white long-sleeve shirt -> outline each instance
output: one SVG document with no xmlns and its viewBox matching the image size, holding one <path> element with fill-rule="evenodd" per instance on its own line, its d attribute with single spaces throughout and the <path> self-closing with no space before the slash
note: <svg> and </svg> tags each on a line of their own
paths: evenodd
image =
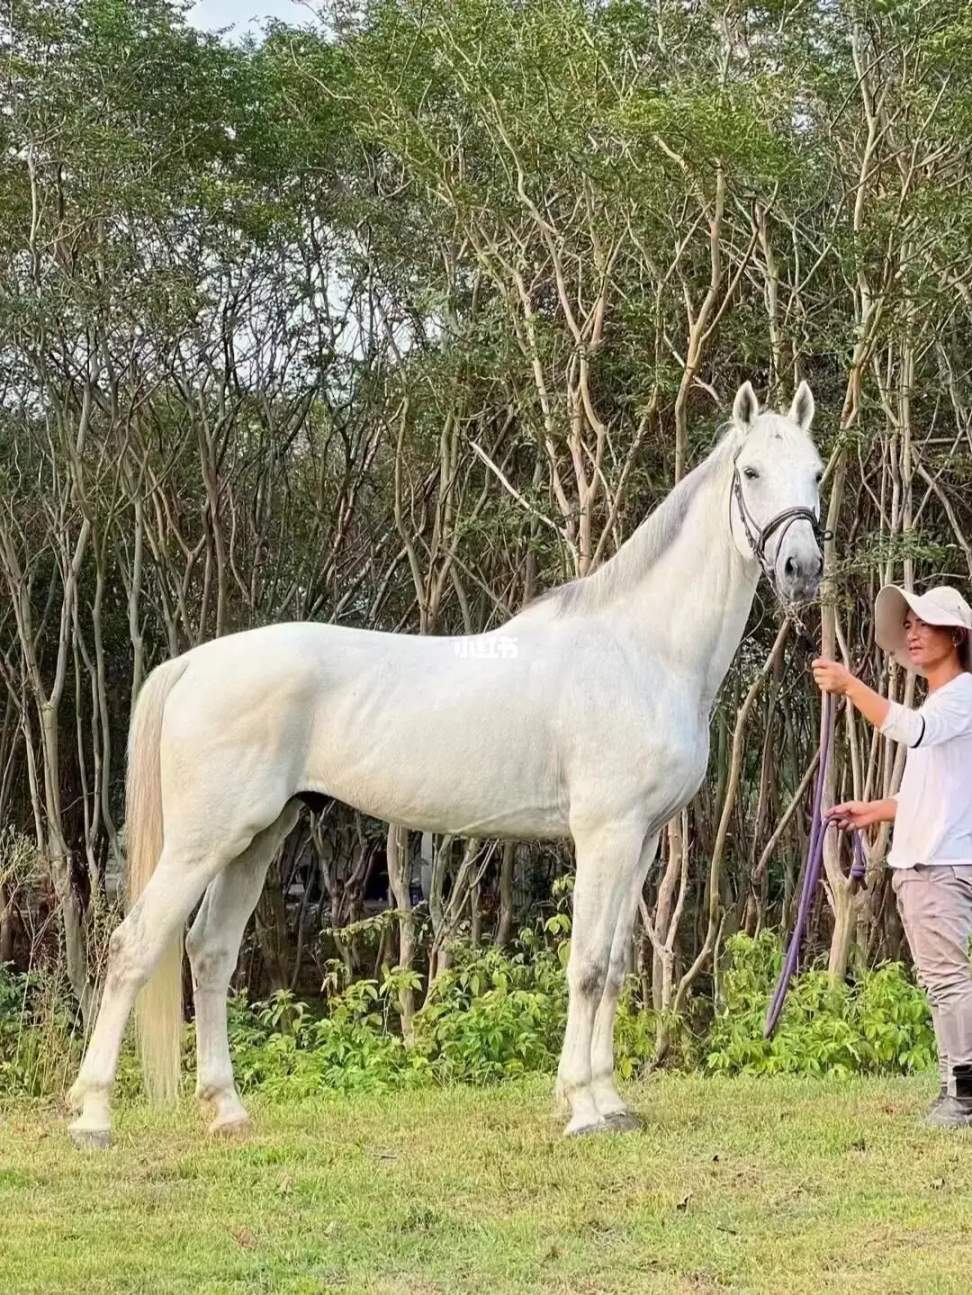
<svg viewBox="0 0 972 1295">
<path fill-rule="evenodd" d="M 908 868 L 917 864 L 972 865 L 972 674 L 965 672 L 931 694 L 922 706 L 915 711 L 893 702 L 880 730 L 886 737 L 909 746 L 902 781 L 897 797 L 898 806 L 888 863 L 893 867 Z"/>
</svg>

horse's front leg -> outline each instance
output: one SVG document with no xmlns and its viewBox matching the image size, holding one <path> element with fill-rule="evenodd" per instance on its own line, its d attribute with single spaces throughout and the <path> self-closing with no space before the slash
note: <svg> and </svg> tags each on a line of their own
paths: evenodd
<svg viewBox="0 0 972 1295">
<path fill-rule="evenodd" d="M 567 972 L 569 996 L 567 1027 L 558 1071 L 557 1094 L 569 1105 L 571 1118 L 565 1132 L 573 1134 L 612 1129 L 612 1125 L 603 1115 L 597 1102 L 592 1063 L 595 1020 L 608 982 L 614 940 L 625 901 L 642 858 L 645 836 L 644 825 L 606 825 L 574 831 L 577 867 L 574 893 L 570 959 Z M 612 1055 L 608 1070 L 614 1070 Z"/>
<path fill-rule="evenodd" d="M 606 982 L 596 1014 L 593 1034 L 591 1063 L 593 1096 L 601 1116 L 620 1131 L 640 1127 L 639 1121 L 629 1111 L 615 1086 L 613 1034 L 618 1002 L 626 974 L 633 930 L 646 874 L 656 854 L 659 836 L 654 833 L 646 837 L 633 877 L 627 882 L 617 926 L 613 938 Z"/>
</svg>

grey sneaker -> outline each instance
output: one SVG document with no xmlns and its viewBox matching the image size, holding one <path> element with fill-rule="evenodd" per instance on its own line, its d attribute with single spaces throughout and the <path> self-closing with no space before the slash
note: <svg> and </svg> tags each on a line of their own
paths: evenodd
<svg viewBox="0 0 972 1295">
<path fill-rule="evenodd" d="M 954 1097 L 946 1095 L 937 1102 L 924 1120 L 925 1127 L 942 1128 L 972 1128 L 972 1099 L 965 1097 Z"/>
<path fill-rule="evenodd" d="M 927 1118 L 934 1114 L 946 1099 L 948 1095 L 946 1085 L 942 1084 L 934 1101 L 928 1109 L 924 1118 Z"/>
</svg>

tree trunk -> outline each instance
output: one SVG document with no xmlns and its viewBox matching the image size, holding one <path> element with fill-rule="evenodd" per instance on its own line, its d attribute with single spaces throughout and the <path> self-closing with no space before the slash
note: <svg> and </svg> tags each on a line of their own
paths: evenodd
<svg viewBox="0 0 972 1295">
<path fill-rule="evenodd" d="M 9 889 L 6 885 L 0 885 L 0 966 L 13 961 L 14 943 L 14 907 Z"/>
<path fill-rule="evenodd" d="M 514 919 L 513 904 L 515 843 L 507 840 L 504 844 L 501 858 L 499 880 L 499 913 L 494 941 L 497 946 L 504 947 L 510 942 Z"/>
<path fill-rule="evenodd" d="M 278 854 L 268 869 L 266 882 L 257 904 L 255 915 L 255 932 L 270 994 L 290 987 L 292 980 L 289 952 L 290 943 L 286 915 L 286 900 L 283 893 Z"/>
<path fill-rule="evenodd" d="M 399 952 L 398 969 L 409 970 L 413 968 L 415 948 L 415 930 L 410 891 L 410 882 L 407 853 L 408 837 L 407 830 L 396 825 L 389 825 L 387 834 L 386 851 L 389 882 L 399 916 Z M 406 986 L 399 991 L 399 1008 L 401 1017 L 403 1037 L 407 1043 L 411 1043 L 413 1035 L 412 1023 L 415 1009 L 415 998 L 413 988 Z"/>
</svg>

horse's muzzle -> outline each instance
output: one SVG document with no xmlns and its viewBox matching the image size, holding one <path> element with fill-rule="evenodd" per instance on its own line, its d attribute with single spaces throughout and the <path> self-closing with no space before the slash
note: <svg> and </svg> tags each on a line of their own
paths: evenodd
<svg viewBox="0 0 972 1295">
<path fill-rule="evenodd" d="M 780 596 L 784 601 L 799 603 L 811 601 L 817 596 L 823 570 L 823 559 L 816 547 L 812 553 L 803 554 L 791 554 L 786 557 L 777 576 L 777 583 Z"/>
</svg>

